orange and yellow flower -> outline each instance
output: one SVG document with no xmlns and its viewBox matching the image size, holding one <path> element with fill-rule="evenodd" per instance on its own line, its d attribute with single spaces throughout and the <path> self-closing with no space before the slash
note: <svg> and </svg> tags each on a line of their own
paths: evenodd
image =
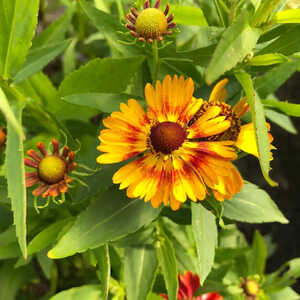
<svg viewBox="0 0 300 300">
<path fill-rule="evenodd" d="M 167 75 L 162 82 L 157 81 L 155 87 L 148 83 L 145 88 L 145 96 L 148 107 L 147 113 L 135 99 L 128 100 L 128 104 L 122 103 L 120 107 L 121 111 L 113 113 L 102 122 L 108 128 L 102 130 L 99 137 L 101 142 L 97 149 L 103 152 L 96 160 L 101 164 L 117 163 L 135 157 L 135 159 L 118 170 L 113 177 L 113 182 L 120 185 L 120 189 L 127 189 L 127 196 L 131 198 L 141 198 L 146 202 L 151 201 L 153 207 L 157 207 L 161 204 L 168 205 L 174 210 L 178 209 L 188 198 L 193 201 L 204 200 L 210 189 L 217 200 L 222 201 L 230 198 L 242 188 L 243 181 L 239 173 L 230 161 L 237 157 L 233 146 L 235 142 L 231 140 L 210 140 L 210 138 L 221 134 L 230 128 L 231 122 L 221 115 L 222 109 L 219 105 L 212 105 L 201 111 L 205 101 L 193 98 L 194 84 L 191 78 L 185 80 L 181 75 L 180 79 L 176 75 L 172 78 Z"/>
<path fill-rule="evenodd" d="M 246 98 L 244 98 L 238 102 L 232 107 L 229 104 L 225 103 L 227 92 L 225 87 L 228 82 L 227 77 L 217 83 L 211 93 L 209 100 L 206 104 L 207 107 L 216 105 L 220 107 L 223 111 L 219 114 L 226 116 L 226 120 L 228 120 L 231 122 L 231 126 L 225 131 L 221 134 L 214 137 L 214 140 L 231 140 L 235 142 L 234 146 L 243 151 L 258 157 L 258 151 L 255 133 L 254 125 L 253 123 L 249 123 L 242 125 L 240 118 L 250 109 L 249 105 L 246 101 Z M 269 141 L 271 150 L 276 148 L 271 144 L 273 140 L 272 134 L 268 133 Z M 270 125 L 266 122 L 266 126 L 269 132 L 270 130 Z M 272 158 L 272 152 L 270 157 Z"/>
<path fill-rule="evenodd" d="M 33 172 L 26 172 L 26 187 L 30 187 L 36 184 L 38 184 L 37 188 L 33 190 L 32 194 L 37 197 L 41 194 L 44 199 L 50 196 L 55 198 L 61 194 L 64 195 L 68 189 L 68 185 L 71 181 L 71 178 L 67 175 L 74 170 L 77 164 L 74 161 L 74 152 L 71 152 L 68 146 L 64 146 L 60 154 L 59 143 L 54 139 L 52 140 L 53 150 L 52 154 L 48 154 L 43 143 L 39 142 L 37 145 L 42 157 L 33 149 L 27 151 L 27 155 L 31 157 L 31 159 L 25 157 L 24 162 L 26 166 L 37 169 Z"/>
</svg>

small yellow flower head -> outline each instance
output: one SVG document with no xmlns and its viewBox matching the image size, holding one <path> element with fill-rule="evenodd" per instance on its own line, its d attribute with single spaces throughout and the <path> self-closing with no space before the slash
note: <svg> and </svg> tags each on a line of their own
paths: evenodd
<svg viewBox="0 0 300 300">
<path fill-rule="evenodd" d="M 38 167 L 38 172 L 41 179 L 50 184 L 56 183 L 64 179 L 64 176 L 66 172 L 66 162 L 61 158 L 57 156 L 51 155 L 42 159 Z"/>
<path fill-rule="evenodd" d="M 252 300 L 256 299 L 259 293 L 260 289 L 259 283 L 254 279 L 245 278 L 243 281 L 242 286 L 243 289 L 246 296 L 246 299 L 250 299 Z"/>
<path fill-rule="evenodd" d="M 154 40 L 162 41 L 164 35 L 172 34 L 170 33 L 172 32 L 168 30 L 177 26 L 172 21 L 174 17 L 173 15 L 168 16 L 169 10 L 169 3 L 166 7 L 165 11 L 163 12 L 159 9 L 161 0 L 157 0 L 153 8 L 150 7 L 149 0 L 144 1 L 144 8 L 140 14 L 136 10 L 135 8 L 131 8 L 131 12 L 127 16 L 129 23 L 125 25 L 130 31 L 130 33 L 140 41 L 145 42 L 153 43 Z"/>
</svg>

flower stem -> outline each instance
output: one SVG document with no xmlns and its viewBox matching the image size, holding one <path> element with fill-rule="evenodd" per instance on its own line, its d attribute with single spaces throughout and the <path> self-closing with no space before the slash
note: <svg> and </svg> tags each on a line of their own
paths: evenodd
<svg viewBox="0 0 300 300">
<path fill-rule="evenodd" d="M 153 61 L 154 70 L 153 71 L 153 85 L 155 84 L 158 76 L 159 68 L 159 56 L 158 49 L 157 40 L 154 40 L 152 45 Z"/>
</svg>

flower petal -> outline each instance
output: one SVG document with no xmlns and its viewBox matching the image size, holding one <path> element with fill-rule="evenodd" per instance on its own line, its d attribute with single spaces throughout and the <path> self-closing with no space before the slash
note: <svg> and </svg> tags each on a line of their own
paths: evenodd
<svg viewBox="0 0 300 300">
<path fill-rule="evenodd" d="M 227 84 L 229 79 L 225 78 L 224 79 L 218 82 L 214 87 L 210 95 L 209 102 L 224 102 L 227 96 L 227 92 L 225 87 Z"/>
</svg>

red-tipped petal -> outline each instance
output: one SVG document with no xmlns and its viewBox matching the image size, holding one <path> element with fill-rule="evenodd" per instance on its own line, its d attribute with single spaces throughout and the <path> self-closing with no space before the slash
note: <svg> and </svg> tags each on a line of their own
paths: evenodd
<svg viewBox="0 0 300 300">
<path fill-rule="evenodd" d="M 172 22 L 173 23 L 169 23 L 167 28 L 170 29 L 168 28 L 173 28 L 177 25 L 176 24 Z"/>
<path fill-rule="evenodd" d="M 135 8 L 131 8 L 131 13 L 137 18 L 138 17 L 138 13 L 136 9 Z"/>
<path fill-rule="evenodd" d="M 164 12 L 165 16 L 167 16 L 169 12 L 170 7 L 168 3 Z"/>
<path fill-rule="evenodd" d="M 127 18 L 131 23 L 135 25 L 136 24 L 136 20 L 132 15 L 128 14 L 127 14 Z"/>
<path fill-rule="evenodd" d="M 33 178 L 26 178 L 26 187 L 30 187 L 37 183 L 39 180 L 39 179 L 37 176 L 36 178 L 32 177 Z"/>
<path fill-rule="evenodd" d="M 144 3 L 144 9 L 151 7 L 150 6 L 149 0 L 146 0 Z"/>
<path fill-rule="evenodd" d="M 136 38 L 140 37 L 139 36 L 138 33 L 137 33 L 134 31 L 130 31 L 130 34 Z"/>
<path fill-rule="evenodd" d="M 145 38 L 141 37 L 140 37 L 137 39 L 141 42 L 145 42 L 146 41 Z"/>
<path fill-rule="evenodd" d="M 36 151 L 32 149 L 31 149 L 27 151 L 27 155 L 34 159 L 36 162 L 40 162 L 42 158 L 38 155 Z"/>
<path fill-rule="evenodd" d="M 60 194 L 58 184 L 57 184 L 50 186 L 46 193 L 49 193 L 47 194 L 53 197 L 56 197 Z"/>
<path fill-rule="evenodd" d="M 148 41 L 148 42 L 152 44 L 153 43 L 153 39 L 149 38 Z"/>
<path fill-rule="evenodd" d="M 63 150 L 62 157 L 65 158 L 67 157 L 70 151 L 70 148 L 68 146 L 64 146 Z"/>
<path fill-rule="evenodd" d="M 154 6 L 154 8 L 159 8 L 161 3 L 161 0 L 157 0 Z"/>
<path fill-rule="evenodd" d="M 49 185 L 41 185 L 32 192 L 33 196 L 38 196 L 42 194 L 46 189 L 48 186 Z"/>
<path fill-rule="evenodd" d="M 167 18 L 167 22 L 169 23 L 174 19 L 174 15 L 173 14 L 171 15 Z"/>
<path fill-rule="evenodd" d="M 48 154 L 47 155 L 47 150 L 45 148 L 44 144 L 42 142 L 38 142 L 37 147 L 40 151 L 43 156 L 47 156 Z"/>
<path fill-rule="evenodd" d="M 135 31 L 135 26 L 134 26 L 130 24 L 126 24 L 127 29 L 134 31 Z"/>
<path fill-rule="evenodd" d="M 53 154 L 55 155 L 59 155 L 59 144 L 57 140 L 53 138 L 52 140 L 53 150 Z"/>
<path fill-rule="evenodd" d="M 68 189 L 68 186 L 64 183 L 60 183 L 59 185 L 59 189 L 60 193 L 66 193 Z"/>
<path fill-rule="evenodd" d="M 77 165 L 77 163 L 73 162 L 70 164 L 69 162 L 68 167 L 68 172 L 72 172 L 76 167 Z"/>
<path fill-rule="evenodd" d="M 34 168 L 38 168 L 38 165 L 40 165 L 36 162 L 31 160 L 32 159 L 24 158 L 24 162 L 26 166 Z"/>
</svg>

